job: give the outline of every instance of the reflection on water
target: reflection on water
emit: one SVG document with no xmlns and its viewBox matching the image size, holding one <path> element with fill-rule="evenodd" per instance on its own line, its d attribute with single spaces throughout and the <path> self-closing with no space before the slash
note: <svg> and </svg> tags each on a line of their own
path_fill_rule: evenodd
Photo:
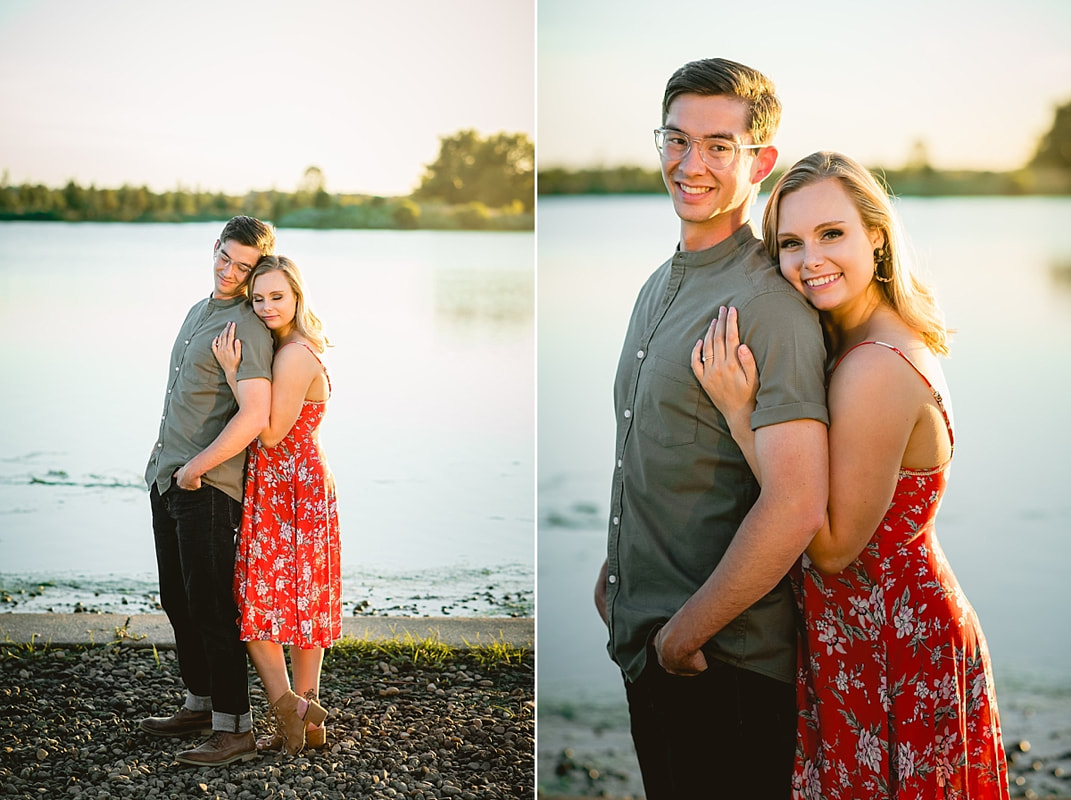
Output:
<svg viewBox="0 0 1071 800">
<path fill-rule="evenodd" d="M 533 277 L 531 273 L 513 271 L 504 273 L 491 269 L 454 269 L 437 272 L 434 277 L 435 293 L 435 311 L 444 328 L 454 336 L 478 335 L 504 328 L 529 329 L 533 320 Z"/>
</svg>

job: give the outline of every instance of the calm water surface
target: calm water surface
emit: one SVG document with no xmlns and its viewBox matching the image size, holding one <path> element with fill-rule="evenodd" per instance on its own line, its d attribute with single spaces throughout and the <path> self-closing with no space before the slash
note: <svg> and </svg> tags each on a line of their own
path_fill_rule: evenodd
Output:
<svg viewBox="0 0 1071 800">
<path fill-rule="evenodd" d="M 956 450 L 949 489 L 938 520 L 938 535 L 958 578 L 980 618 L 991 649 L 1001 707 L 1014 735 L 1029 719 L 1060 720 L 1065 734 L 1071 714 L 1071 639 L 1065 634 L 1071 587 L 1067 572 L 1071 525 L 1071 428 L 1065 423 L 1071 384 L 1071 241 L 1066 234 L 1071 207 L 1069 199 L 904 199 L 899 209 L 926 276 L 935 285 L 950 324 L 958 330 L 946 368 L 955 416 Z M 566 746 L 591 754 L 597 763 L 615 765 L 611 752 L 629 747 L 621 678 L 605 653 L 606 633 L 591 604 L 594 580 L 604 557 L 614 434 L 611 391 L 614 371 L 632 304 L 642 282 L 675 248 L 679 228 L 668 201 L 663 197 L 541 198 L 539 211 L 538 304 L 538 517 L 540 776 L 552 776 L 555 754 Z"/>
<path fill-rule="evenodd" d="M 345 598 L 348 606 L 365 600 L 379 613 L 531 614 L 534 588 L 534 316 L 533 235 L 444 232 L 282 230 L 278 232 L 278 251 L 294 258 L 305 273 L 313 306 L 333 343 L 326 357 L 334 389 L 321 439 L 339 485 Z M 139 603 L 156 588 L 150 514 L 142 474 L 158 427 L 170 347 L 188 308 L 211 291 L 211 248 L 223 223 L 167 225 L 0 223 L 0 371 L 4 375 L 0 428 L 0 584 L 11 596 L 0 610 L 64 610 L 75 602 L 100 607 L 127 599 Z M 39 598 L 32 587 L 51 580 Z"/>
</svg>

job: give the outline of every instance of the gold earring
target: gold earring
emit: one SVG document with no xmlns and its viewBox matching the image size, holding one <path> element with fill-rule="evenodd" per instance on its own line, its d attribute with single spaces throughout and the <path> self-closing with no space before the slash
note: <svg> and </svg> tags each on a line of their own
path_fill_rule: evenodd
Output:
<svg viewBox="0 0 1071 800">
<path fill-rule="evenodd" d="M 890 277 L 884 277 L 879 274 L 879 270 L 888 258 L 888 255 L 883 247 L 875 249 L 874 254 L 874 259 L 875 263 L 874 278 L 878 281 L 884 283 L 890 283 L 893 279 Z"/>
</svg>

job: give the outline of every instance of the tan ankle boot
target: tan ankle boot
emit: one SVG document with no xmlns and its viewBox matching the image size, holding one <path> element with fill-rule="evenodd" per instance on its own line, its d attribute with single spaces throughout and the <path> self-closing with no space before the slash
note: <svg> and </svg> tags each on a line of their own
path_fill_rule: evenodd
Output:
<svg viewBox="0 0 1071 800">
<path fill-rule="evenodd" d="M 310 727 L 306 726 L 305 739 L 306 747 L 310 749 L 320 749 L 326 747 L 327 737 L 327 732 L 326 725 L 321 722 L 315 727 Z M 309 690 L 303 695 L 308 702 L 318 704 L 318 696 L 314 690 Z"/>
<path fill-rule="evenodd" d="M 307 724 L 319 725 L 326 719 L 327 713 L 316 700 L 308 700 L 304 715 L 298 712 L 302 698 L 290 689 L 272 704 L 276 717 L 277 730 L 281 729 L 285 738 L 284 749 L 291 755 L 297 755 L 305 746 L 305 732 Z"/>
<path fill-rule="evenodd" d="M 271 712 L 269 720 L 269 730 L 268 735 L 258 738 L 256 744 L 258 752 L 265 752 L 282 750 L 285 743 L 285 736 L 282 730 L 282 726 L 277 722 L 275 711 L 275 707 L 271 705 Z"/>
<path fill-rule="evenodd" d="M 267 735 L 256 739 L 256 745 L 258 752 L 278 751 L 283 749 L 286 740 L 282 721 L 279 710 L 275 703 L 269 702 L 269 708 L 267 721 L 268 729 Z"/>
<path fill-rule="evenodd" d="M 306 730 L 305 739 L 306 747 L 310 749 L 320 749 L 326 747 L 327 739 L 327 730 L 325 725 Z"/>
</svg>

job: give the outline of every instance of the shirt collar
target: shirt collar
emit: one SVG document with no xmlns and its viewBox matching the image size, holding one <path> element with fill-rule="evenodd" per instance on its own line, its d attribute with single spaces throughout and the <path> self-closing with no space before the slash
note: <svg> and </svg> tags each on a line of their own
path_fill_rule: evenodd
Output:
<svg viewBox="0 0 1071 800">
<path fill-rule="evenodd" d="M 759 239 L 758 234 L 750 220 L 734 232 L 726 239 L 710 248 L 696 251 L 682 252 L 678 249 L 673 258 L 673 264 L 688 267 L 700 267 L 710 265 L 722 260 L 737 252 L 740 248 Z"/>
<path fill-rule="evenodd" d="M 247 298 L 243 295 L 227 299 L 218 299 L 210 295 L 209 298 L 209 305 L 218 308 L 228 308 L 246 302 Z"/>
</svg>

